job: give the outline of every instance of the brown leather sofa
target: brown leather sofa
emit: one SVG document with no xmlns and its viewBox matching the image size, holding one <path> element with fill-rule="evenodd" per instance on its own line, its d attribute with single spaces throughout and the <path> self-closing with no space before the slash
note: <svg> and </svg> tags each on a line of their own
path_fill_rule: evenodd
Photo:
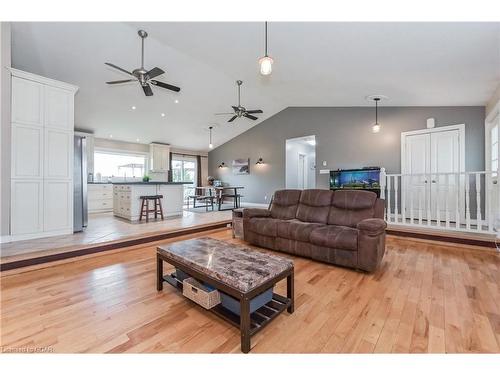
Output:
<svg viewBox="0 0 500 375">
<path fill-rule="evenodd" d="M 341 190 L 335 191 L 315 189 L 308 190 L 280 190 L 275 192 L 272 204 L 270 209 L 244 208 L 243 214 L 244 239 L 252 244 L 266 248 L 334 264 L 358 269 L 370 272 L 375 270 L 381 261 L 385 250 L 385 234 L 386 224 L 383 218 L 384 200 L 378 198 L 374 192 L 351 190 Z"/>
</svg>

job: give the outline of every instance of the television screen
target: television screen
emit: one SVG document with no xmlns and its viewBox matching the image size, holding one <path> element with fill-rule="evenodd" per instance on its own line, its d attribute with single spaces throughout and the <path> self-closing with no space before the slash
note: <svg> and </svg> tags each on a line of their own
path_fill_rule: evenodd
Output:
<svg viewBox="0 0 500 375">
<path fill-rule="evenodd" d="M 380 189 L 380 168 L 368 168 L 366 169 L 346 170 L 330 171 L 330 185 L 331 189 Z"/>
</svg>

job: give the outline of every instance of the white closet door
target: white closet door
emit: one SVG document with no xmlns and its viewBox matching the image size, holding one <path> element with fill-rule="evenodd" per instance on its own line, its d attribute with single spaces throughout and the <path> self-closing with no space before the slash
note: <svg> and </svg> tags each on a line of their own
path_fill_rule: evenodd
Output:
<svg viewBox="0 0 500 375">
<path fill-rule="evenodd" d="M 43 227 L 43 180 L 13 180 L 11 182 L 11 231 L 12 235 L 22 235 L 38 233 L 42 231 Z"/>
<path fill-rule="evenodd" d="M 43 128 L 36 126 L 13 123 L 12 126 L 12 148 L 11 152 L 12 158 L 12 169 L 11 174 L 12 178 L 43 178 Z"/>
<path fill-rule="evenodd" d="M 456 173 L 460 172 L 460 142 L 458 129 L 447 131 L 431 133 L 431 174 L 437 173 L 441 174 L 446 173 Z M 440 175 L 438 176 L 432 175 L 431 186 L 431 206 L 433 209 L 433 219 L 445 220 L 446 214 L 446 206 L 450 216 L 450 220 L 454 221 L 456 217 L 456 202 L 462 200 L 457 197 L 459 191 L 460 181 L 464 181 L 462 175 L 458 178 L 454 175 L 449 175 L 447 184 L 447 180 L 446 175 Z"/>
<path fill-rule="evenodd" d="M 12 77 L 12 122 L 16 123 L 40 126 L 43 126 L 43 87 L 41 84 L 28 80 L 16 77 Z"/>
<path fill-rule="evenodd" d="M 55 129 L 45 129 L 45 145 L 44 149 L 45 157 L 45 170 L 44 177 L 50 179 L 72 179 L 73 143 L 73 138 L 72 133 Z"/>
<path fill-rule="evenodd" d="M 43 211 L 44 215 L 44 226 L 43 230 L 47 232 L 50 231 L 64 230 L 72 227 L 73 223 L 72 206 L 72 200 L 73 194 L 72 187 L 73 185 L 71 181 L 45 181 L 44 186 L 44 207 Z"/>
<path fill-rule="evenodd" d="M 405 158 L 403 168 L 403 174 L 417 175 L 403 178 L 405 201 L 405 208 L 407 217 L 413 216 L 414 219 L 426 219 L 427 204 L 429 197 L 429 174 L 431 166 L 431 143 L 430 134 L 419 134 L 405 137 Z"/>
<path fill-rule="evenodd" d="M 73 101 L 73 93 L 63 89 L 47 86 L 45 86 L 45 126 L 48 127 L 61 129 L 71 131 L 73 131 L 74 124 Z"/>
</svg>

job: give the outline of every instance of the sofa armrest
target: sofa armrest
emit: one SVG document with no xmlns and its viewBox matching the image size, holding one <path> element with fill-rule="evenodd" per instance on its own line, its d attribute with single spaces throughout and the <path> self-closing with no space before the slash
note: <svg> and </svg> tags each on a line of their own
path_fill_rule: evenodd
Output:
<svg viewBox="0 0 500 375">
<path fill-rule="evenodd" d="M 387 226 L 386 222 L 382 219 L 376 218 L 372 218 L 368 219 L 365 219 L 360 222 L 356 225 L 358 230 L 367 234 L 371 236 L 376 236 L 381 234 L 384 233 Z"/>
<path fill-rule="evenodd" d="M 243 217 L 244 219 L 248 219 L 254 217 L 270 217 L 272 212 L 266 209 L 254 208 L 244 208 L 243 211 Z"/>
</svg>

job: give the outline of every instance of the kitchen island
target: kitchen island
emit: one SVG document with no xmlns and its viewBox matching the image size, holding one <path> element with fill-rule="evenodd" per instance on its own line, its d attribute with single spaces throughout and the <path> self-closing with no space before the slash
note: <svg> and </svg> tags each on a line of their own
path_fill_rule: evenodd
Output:
<svg viewBox="0 0 500 375">
<path fill-rule="evenodd" d="M 173 217 L 182 215 L 183 211 L 184 198 L 184 185 L 192 184 L 189 182 L 165 182 L 152 181 L 148 182 L 113 182 L 113 212 L 115 216 L 131 221 L 138 221 L 140 216 L 141 201 L 140 197 L 147 195 L 163 195 L 162 201 L 163 213 L 165 217 Z"/>
</svg>

